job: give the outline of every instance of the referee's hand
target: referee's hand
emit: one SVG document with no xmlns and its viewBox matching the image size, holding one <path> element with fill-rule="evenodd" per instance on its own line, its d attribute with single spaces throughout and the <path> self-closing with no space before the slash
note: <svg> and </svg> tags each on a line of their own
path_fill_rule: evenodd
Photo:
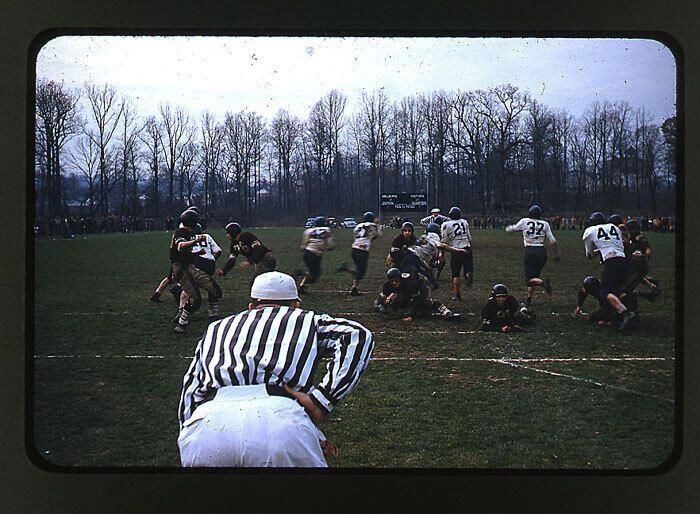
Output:
<svg viewBox="0 0 700 514">
<path fill-rule="evenodd" d="M 327 416 L 326 412 L 316 405 L 316 403 L 307 394 L 294 390 L 285 384 L 282 384 L 285 390 L 293 396 L 303 406 L 307 413 L 314 423 L 318 424 Z"/>
</svg>

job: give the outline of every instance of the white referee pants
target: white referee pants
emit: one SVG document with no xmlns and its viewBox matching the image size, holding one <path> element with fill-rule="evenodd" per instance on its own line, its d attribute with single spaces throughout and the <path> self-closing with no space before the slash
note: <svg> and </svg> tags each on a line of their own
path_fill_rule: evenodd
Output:
<svg viewBox="0 0 700 514">
<path fill-rule="evenodd" d="M 326 438 L 297 402 L 285 397 L 268 395 L 264 385 L 232 386 L 219 389 L 214 399 L 199 406 L 183 426 L 178 438 L 182 466 L 187 467 L 327 467 L 319 441 Z"/>
</svg>

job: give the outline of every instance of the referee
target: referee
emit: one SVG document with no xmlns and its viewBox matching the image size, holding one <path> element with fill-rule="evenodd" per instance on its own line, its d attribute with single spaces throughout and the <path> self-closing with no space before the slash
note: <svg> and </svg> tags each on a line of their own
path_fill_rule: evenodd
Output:
<svg viewBox="0 0 700 514">
<path fill-rule="evenodd" d="M 210 324 L 197 346 L 194 358 L 183 380 L 183 389 L 178 410 L 180 429 L 178 441 L 182 465 L 189 467 L 325 467 L 324 450 L 332 446 L 315 424 L 327 417 L 338 402 L 355 388 L 370 359 L 373 348 L 372 333 L 359 323 L 301 309 L 294 278 L 279 271 L 260 274 L 253 282 L 248 310 Z M 314 369 L 323 356 L 330 359 L 322 378 L 315 386 L 312 380 Z"/>
</svg>

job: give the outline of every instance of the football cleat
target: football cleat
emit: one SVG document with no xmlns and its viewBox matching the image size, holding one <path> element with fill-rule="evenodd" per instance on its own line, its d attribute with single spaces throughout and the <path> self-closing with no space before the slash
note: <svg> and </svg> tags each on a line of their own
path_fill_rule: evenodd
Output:
<svg viewBox="0 0 700 514">
<path fill-rule="evenodd" d="M 619 329 L 621 331 L 625 330 L 625 329 L 629 324 L 631 321 L 637 318 L 637 313 L 633 311 L 629 310 L 626 310 L 623 315 L 623 318 L 620 324 Z"/>
<path fill-rule="evenodd" d="M 160 303 L 160 293 L 156 292 L 150 297 L 150 301 L 156 303 Z"/>
<path fill-rule="evenodd" d="M 461 295 L 462 294 L 456 293 L 452 296 L 452 300 L 455 301 L 461 301 L 462 298 Z"/>
<path fill-rule="evenodd" d="M 450 313 L 444 317 L 446 321 L 451 322 L 457 322 L 461 321 L 461 315 L 458 313 Z"/>
<path fill-rule="evenodd" d="M 179 323 L 178 323 L 174 329 L 174 332 L 180 334 L 184 334 L 186 331 L 186 326 Z"/>
<path fill-rule="evenodd" d="M 356 288 L 352 288 L 350 294 L 350 296 L 360 296 L 363 294 Z"/>
<path fill-rule="evenodd" d="M 549 278 L 545 278 L 543 281 L 543 286 L 548 295 L 551 295 L 552 293 L 552 288 L 551 281 Z"/>
</svg>

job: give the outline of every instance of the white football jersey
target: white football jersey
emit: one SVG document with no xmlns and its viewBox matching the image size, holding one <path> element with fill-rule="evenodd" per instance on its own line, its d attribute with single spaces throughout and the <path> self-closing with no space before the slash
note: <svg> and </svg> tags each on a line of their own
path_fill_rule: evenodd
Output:
<svg viewBox="0 0 700 514">
<path fill-rule="evenodd" d="M 623 239 L 620 229 L 611 223 L 603 223 L 605 224 L 596 225 L 589 227 L 584 231 L 583 239 L 587 256 L 593 258 L 595 249 L 599 250 L 603 261 L 616 257 L 625 257 Z"/>
<path fill-rule="evenodd" d="M 469 225 L 467 221 L 463 219 L 456 220 L 450 220 L 443 223 L 441 227 L 441 242 L 455 248 L 463 248 L 470 247 L 471 239 L 471 235 L 469 229 Z"/>
<path fill-rule="evenodd" d="M 519 220 L 516 224 L 510 225 L 504 229 L 508 232 L 522 231 L 524 246 L 544 246 L 546 238 L 551 243 L 557 243 L 554 237 L 548 222 L 544 220 L 526 217 Z"/>
<path fill-rule="evenodd" d="M 318 255 L 319 255 L 326 251 L 334 248 L 334 244 L 330 228 L 326 227 L 317 227 L 315 228 L 310 228 L 304 231 L 301 245 L 302 249 L 307 250 Z"/>
<path fill-rule="evenodd" d="M 371 222 L 364 222 L 359 224 L 353 229 L 354 239 L 352 246 L 352 248 L 368 251 L 370 250 L 371 242 L 377 238 L 383 235 L 383 231 L 381 227 L 375 223 Z"/>
<path fill-rule="evenodd" d="M 205 234 L 205 239 L 193 245 L 192 250 L 193 253 L 196 253 L 203 249 L 206 251 L 198 256 L 208 259 L 213 260 L 217 259 L 214 254 L 222 251 L 213 238 L 209 234 Z"/>
<path fill-rule="evenodd" d="M 438 254 L 438 246 L 440 243 L 440 236 L 431 232 L 417 238 L 417 242 L 415 245 L 408 247 L 408 250 L 417 255 L 426 266 L 430 267 L 431 259 Z"/>
</svg>

